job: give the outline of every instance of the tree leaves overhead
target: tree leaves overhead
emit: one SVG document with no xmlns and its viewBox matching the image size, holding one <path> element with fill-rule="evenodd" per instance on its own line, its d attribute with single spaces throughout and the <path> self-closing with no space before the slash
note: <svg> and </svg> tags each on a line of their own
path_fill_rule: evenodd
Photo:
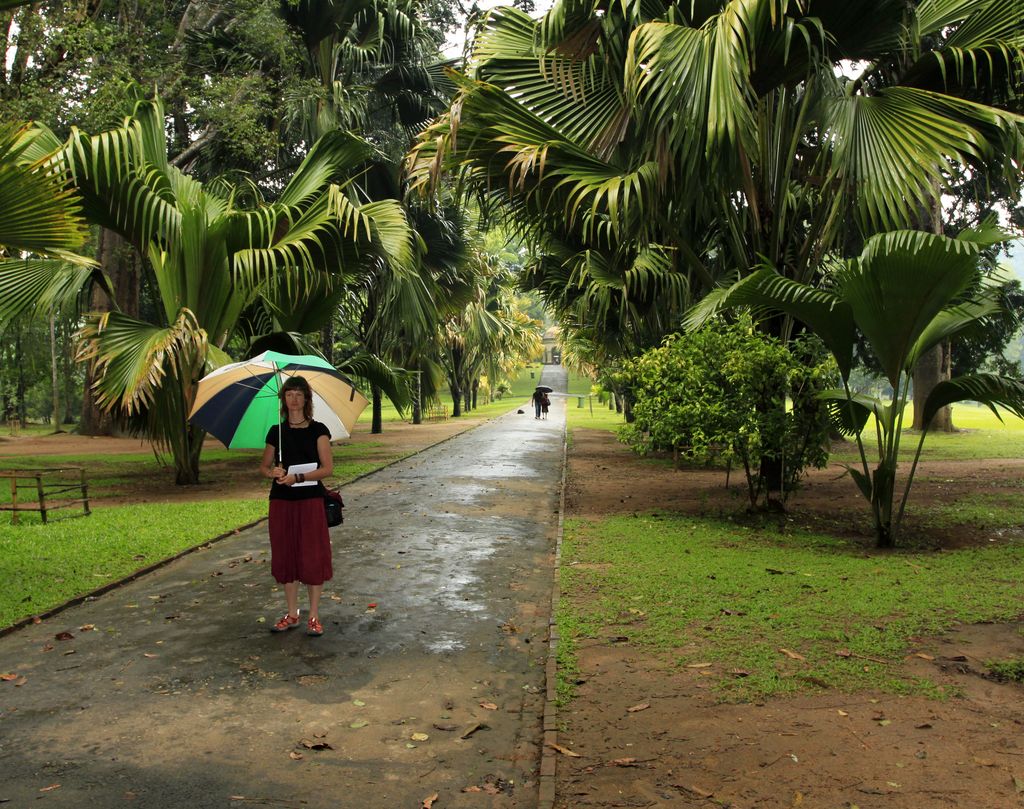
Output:
<svg viewBox="0 0 1024 809">
<path fill-rule="evenodd" d="M 67 179 L 59 166 L 54 165 L 47 150 L 32 151 L 33 135 L 27 124 L 2 124 L 0 128 L 0 249 L 63 257 L 72 261 L 71 252 L 82 247 L 87 234 L 85 223 L 80 217 L 81 203 L 67 183 Z"/>
<path fill-rule="evenodd" d="M 660 245 L 672 259 L 663 270 L 678 275 L 697 298 L 725 279 L 749 274 L 766 264 L 800 283 L 812 279 L 833 253 L 880 230 L 915 226 L 923 202 L 941 192 L 951 163 L 1017 185 L 1024 155 L 1024 119 L 1013 113 L 1021 95 L 1024 18 L 1020 4 L 983 0 L 850 0 L 843 2 L 780 0 L 722 0 L 674 5 L 654 0 L 610 4 L 562 0 L 538 22 L 513 9 L 494 9 L 482 23 L 465 77 L 455 77 L 460 90 L 447 115 L 425 131 L 410 160 L 414 186 L 437 181 L 445 170 L 458 172 L 492 210 L 501 210 L 538 248 L 529 283 L 556 302 L 574 271 L 565 269 L 563 254 L 591 256 L 574 266 L 606 266 L 621 274 L 645 244 Z M 574 274 L 593 289 L 574 298 L 583 309 L 558 312 L 577 321 L 630 310 L 650 316 L 646 301 L 631 296 L 628 306 L 587 307 L 607 292 L 607 273 Z M 687 301 L 668 297 L 670 309 Z"/>
</svg>

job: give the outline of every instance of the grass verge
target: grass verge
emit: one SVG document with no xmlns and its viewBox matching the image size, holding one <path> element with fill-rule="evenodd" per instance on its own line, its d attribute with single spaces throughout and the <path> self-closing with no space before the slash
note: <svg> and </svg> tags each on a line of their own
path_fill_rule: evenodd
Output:
<svg viewBox="0 0 1024 809">
<path fill-rule="evenodd" d="M 89 518 L 62 520 L 48 524 L 0 525 L 0 577 L 6 584 L 0 591 L 0 627 L 8 626 L 25 617 L 43 612 L 55 606 L 261 517 L 267 512 L 265 496 L 250 499 L 195 502 L 176 504 L 137 504 L 104 508 Z"/>
<path fill-rule="evenodd" d="M 832 688 L 849 691 L 873 687 L 887 692 L 944 696 L 940 688 L 927 681 L 909 680 L 897 670 L 902 658 L 913 650 L 916 637 L 945 630 L 960 622 L 997 621 L 1018 618 L 1024 601 L 1024 544 L 947 552 L 865 554 L 863 548 L 833 537 L 753 528 L 716 520 L 652 515 L 608 518 L 597 522 L 566 521 L 562 573 L 563 607 L 558 630 L 569 651 L 585 639 L 624 636 L 640 648 L 665 657 L 680 666 L 700 666 L 725 700 L 748 700 Z M 563 699 L 570 693 L 577 663 L 568 659 L 560 690 Z"/>
</svg>

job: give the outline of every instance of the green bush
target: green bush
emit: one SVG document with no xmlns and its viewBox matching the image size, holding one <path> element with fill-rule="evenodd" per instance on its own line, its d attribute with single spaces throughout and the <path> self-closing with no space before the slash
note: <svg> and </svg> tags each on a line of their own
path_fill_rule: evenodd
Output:
<svg viewBox="0 0 1024 809">
<path fill-rule="evenodd" d="M 816 338 L 800 337 L 787 344 L 755 331 L 747 318 L 732 325 L 717 321 L 694 333 L 669 336 L 661 347 L 652 349 L 624 366 L 623 375 L 635 420 L 619 429 L 619 438 L 642 454 L 657 450 L 673 450 L 690 462 L 705 463 L 716 457 L 742 465 L 752 506 L 765 505 L 775 496 L 784 500 L 808 466 L 821 467 L 827 462 L 828 412 L 816 397 L 819 392 L 836 384 L 836 368 Z"/>
</svg>

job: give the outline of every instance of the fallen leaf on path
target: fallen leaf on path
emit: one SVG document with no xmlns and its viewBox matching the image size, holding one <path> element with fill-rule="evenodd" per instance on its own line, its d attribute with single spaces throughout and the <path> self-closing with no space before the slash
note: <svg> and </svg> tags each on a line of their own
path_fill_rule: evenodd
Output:
<svg viewBox="0 0 1024 809">
<path fill-rule="evenodd" d="M 650 708 L 652 706 L 648 703 L 642 703 L 637 705 L 627 708 L 627 713 L 634 713 L 638 712 L 643 711 Z"/>
<path fill-rule="evenodd" d="M 0 681 L 11 681 L 17 679 L 18 675 L 15 673 L 0 673 Z"/>
<path fill-rule="evenodd" d="M 929 661 L 934 661 L 935 657 L 926 653 L 918 652 L 913 655 L 917 657 Z"/>
<path fill-rule="evenodd" d="M 711 667 L 713 664 L 709 662 L 702 662 L 698 663 L 689 664 L 685 667 L 693 669 L 699 669 Z"/>
<path fill-rule="evenodd" d="M 304 758 L 303 754 L 294 750 L 289 753 L 289 757 L 294 760 L 300 760 Z"/>
<path fill-rule="evenodd" d="M 37 615 L 32 617 L 32 623 L 34 624 L 38 624 L 42 623 L 42 618 Z"/>
<path fill-rule="evenodd" d="M 46 643 L 41 649 L 42 652 L 47 652 L 52 651 L 55 647 L 50 643 Z"/>
<path fill-rule="evenodd" d="M 147 658 L 153 659 L 158 657 L 158 655 L 153 653 L 143 653 L 143 656 Z"/>
<path fill-rule="evenodd" d="M 849 716 L 849 713 L 845 711 L 841 710 L 837 710 L 837 713 L 841 716 Z"/>
<path fill-rule="evenodd" d="M 802 655 L 798 653 L 788 649 L 784 648 L 779 648 L 778 651 L 791 659 L 803 661 L 807 659 Z"/>
<path fill-rule="evenodd" d="M 352 704 L 357 707 L 365 707 L 366 703 L 362 700 L 358 699 L 353 699 Z"/>
<path fill-rule="evenodd" d="M 478 786 L 474 785 L 465 787 L 461 790 L 464 793 L 483 793 L 493 795 L 501 794 L 500 788 L 494 784 L 487 783 L 482 786 Z"/>
<path fill-rule="evenodd" d="M 299 744 L 306 749 L 317 750 L 326 750 L 333 749 L 331 745 L 327 742 L 322 740 L 316 740 L 316 741 L 304 738 L 300 740 Z"/>
<path fill-rule="evenodd" d="M 54 639 L 62 641 L 69 640 L 75 638 L 73 634 L 67 631 L 63 631 L 56 634 Z"/>
<path fill-rule="evenodd" d="M 86 624 L 79 627 L 80 631 L 91 631 L 95 630 L 95 624 Z"/>
<path fill-rule="evenodd" d="M 745 677 L 750 676 L 750 672 L 746 670 L 742 669 L 732 669 L 729 673 L 736 677 L 742 678 Z"/>
<path fill-rule="evenodd" d="M 348 725 L 352 729 L 359 729 L 368 726 L 369 722 L 365 720 L 357 720 Z"/>
<path fill-rule="evenodd" d="M 932 725 L 929 723 L 922 723 L 914 726 L 917 729 L 931 729 Z"/>
<path fill-rule="evenodd" d="M 840 649 L 836 650 L 835 654 L 840 657 L 847 658 L 852 657 L 852 653 L 846 649 Z"/>
<path fill-rule="evenodd" d="M 54 784 L 40 789 L 39 792 L 48 792 L 60 788 L 61 784 Z"/>
<path fill-rule="evenodd" d="M 711 797 L 715 794 L 712 792 L 693 785 L 674 784 L 673 786 L 677 788 L 690 793 L 698 797 L 706 799 Z"/>
<path fill-rule="evenodd" d="M 458 729 L 458 725 L 447 723 L 433 723 L 433 727 L 438 730 L 449 732 L 452 732 Z"/>
<path fill-rule="evenodd" d="M 480 723 L 475 723 L 467 728 L 460 736 L 460 739 L 467 739 L 479 730 L 483 730 L 488 728 L 487 724 Z"/>
<path fill-rule="evenodd" d="M 609 762 L 609 765 L 623 767 L 639 767 L 638 759 L 631 757 L 615 759 Z"/>
<path fill-rule="evenodd" d="M 429 740 L 429 735 L 421 732 L 414 733 L 410 735 L 411 741 L 422 742 Z"/>
<path fill-rule="evenodd" d="M 482 702 L 478 704 L 486 710 L 490 710 L 494 711 L 498 709 L 497 705 L 491 702 Z"/>
<path fill-rule="evenodd" d="M 564 755 L 571 757 L 582 757 L 581 755 L 563 746 L 556 743 L 549 743 L 545 745 Z"/>
<path fill-rule="evenodd" d="M 1024 780 L 1016 776 L 1013 776 L 1013 781 L 1015 789 L 1018 794 L 1024 794 Z"/>
<path fill-rule="evenodd" d="M 422 800 L 421 809 L 432 809 L 434 804 L 438 799 L 438 793 L 433 793 L 433 794 Z"/>
</svg>

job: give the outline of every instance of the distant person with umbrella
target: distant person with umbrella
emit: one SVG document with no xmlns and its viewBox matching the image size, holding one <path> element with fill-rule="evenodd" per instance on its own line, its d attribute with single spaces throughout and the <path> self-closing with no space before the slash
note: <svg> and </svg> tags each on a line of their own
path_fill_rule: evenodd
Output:
<svg viewBox="0 0 1024 809">
<path fill-rule="evenodd" d="M 271 549 L 271 574 L 284 588 L 288 612 L 270 628 L 272 632 L 284 632 L 300 624 L 298 600 L 299 584 L 306 584 L 309 602 L 309 614 L 305 630 L 308 635 L 319 636 L 324 633 L 319 617 L 319 604 L 324 583 L 333 577 L 330 538 L 324 510 L 324 487 L 320 481 L 333 473 L 333 460 L 330 445 L 331 433 L 325 425 L 313 419 L 313 392 L 303 376 L 289 376 L 280 387 L 280 424 L 269 428 L 260 470 L 264 476 L 273 479 L 269 500 L 269 530 Z"/>
<path fill-rule="evenodd" d="M 535 409 L 535 419 L 542 419 L 542 412 L 546 417 L 547 407 L 551 404 L 547 394 L 551 392 L 552 388 L 546 386 L 538 385 L 535 390 L 531 400 Z"/>
</svg>

